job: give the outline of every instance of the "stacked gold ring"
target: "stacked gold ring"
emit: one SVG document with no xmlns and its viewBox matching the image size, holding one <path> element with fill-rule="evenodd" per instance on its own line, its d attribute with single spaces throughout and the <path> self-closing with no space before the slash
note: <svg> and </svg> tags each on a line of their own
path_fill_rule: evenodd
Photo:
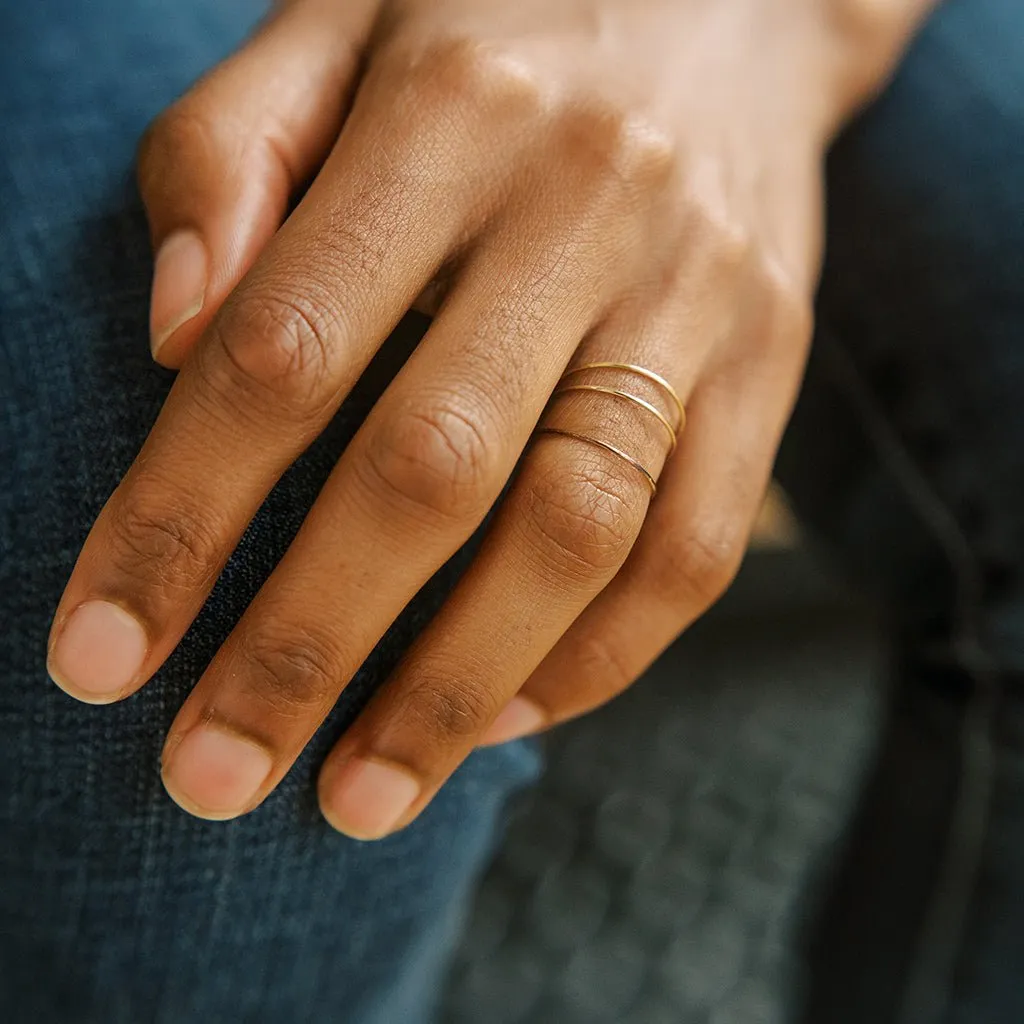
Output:
<svg viewBox="0 0 1024 1024">
<path fill-rule="evenodd" d="M 606 361 L 578 365 L 564 373 L 552 397 L 571 392 L 585 392 L 605 394 L 629 402 L 654 416 L 668 435 L 670 443 L 670 453 L 674 450 L 686 422 L 685 406 L 675 389 L 665 378 L 651 370 L 635 364 Z M 675 423 L 650 401 L 621 388 L 598 384 L 574 382 L 573 378 L 584 372 L 601 369 L 622 371 L 640 376 L 658 386 L 670 399 L 677 413 Z M 603 440 L 558 427 L 540 426 L 536 432 L 568 437 L 606 450 L 627 463 L 645 477 L 653 496 L 657 490 L 657 482 L 652 472 L 636 458 L 614 445 Z"/>
</svg>

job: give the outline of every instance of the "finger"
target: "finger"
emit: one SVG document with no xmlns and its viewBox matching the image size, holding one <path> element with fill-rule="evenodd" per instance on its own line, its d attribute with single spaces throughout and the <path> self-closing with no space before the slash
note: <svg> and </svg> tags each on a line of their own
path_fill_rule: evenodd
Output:
<svg viewBox="0 0 1024 1024">
<path fill-rule="evenodd" d="M 164 785 L 184 808 L 203 817 L 230 817 L 252 808 L 276 785 L 389 625 L 431 575 L 466 541 L 499 495 L 564 362 L 595 314 L 591 292 L 577 288 L 564 267 L 580 261 L 582 272 L 598 277 L 592 245 L 570 252 L 511 227 L 482 243 L 428 334 L 368 418 L 329 479 L 292 546 L 185 703 L 168 736 L 164 757 Z"/>
<path fill-rule="evenodd" d="M 505 742 L 585 713 L 606 702 L 632 684 L 673 640 L 723 594 L 737 571 L 769 480 L 772 463 L 799 384 L 809 335 L 809 315 L 801 305 L 783 299 L 735 360 L 717 369 L 697 386 L 688 409 L 688 426 L 681 446 L 668 466 L 639 541 L 616 579 L 592 602 L 539 665 L 484 738 L 485 744 Z"/>
<path fill-rule="evenodd" d="M 600 381 L 622 393 L 577 391 L 557 394 L 542 424 L 574 434 L 538 434 L 477 560 L 392 678 L 331 753 L 320 777 L 320 801 L 325 815 L 337 829 L 361 839 L 378 838 L 413 819 L 478 741 L 490 722 L 574 619 L 615 575 L 639 532 L 652 495 L 647 476 L 657 477 L 672 442 L 675 410 L 669 396 L 640 375 L 606 370 L 575 373 L 568 379 Z M 633 394 L 640 402 L 621 399 L 623 394 Z"/>
<path fill-rule="evenodd" d="M 297 0 L 282 7 L 243 48 L 209 74 L 154 122 L 145 135 L 139 154 L 139 179 L 156 253 L 151 310 L 151 345 L 155 359 L 168 366 L 179 366 L 223 300 L 243 276 L 283 220 L 291 195 L 318 169 L 339 132 L 366 39 L 379 0 L 338 3 L 333 0 Z"/>
<path fill-rule="evenodd" d="M 82 700 L 104 703 L 130 693 L 146 680 L 183 635 L 254 512 L 283 471 L 322 428 L 408 306 L 487 208 L 496 173 L 485 160 L 466 162 L 459 154 L 432 144 L 439 118 L 423 107 L 442 100 L 413 81 L 405 90 L 361 93 L 343 134 L 314 185 L 248 276 L 217 315 L 180 374 L 143 450 L 92 528 L 56 614 L 48 664 L 57 683 Z M 514 159 L 499 141 L 489 153 L 500 167 Z M 479 118 L 497 120 L 494 111 L 481 103 Z M 379 116 L 386 98 L 390 116 Z"/>
</svg>

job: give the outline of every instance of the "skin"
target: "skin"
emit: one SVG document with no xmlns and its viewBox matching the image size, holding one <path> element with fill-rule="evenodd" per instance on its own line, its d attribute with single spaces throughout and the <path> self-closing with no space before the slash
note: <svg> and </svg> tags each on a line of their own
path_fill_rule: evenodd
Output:
<svg viewBox="0 0 1024 1024">
<path fill-rule="evenodd" d="M 154 356 L 181 371 L 147 442 L 92 528 L 55 615 L 48 662 L 53 679 L 76 698 L 103 704 L 141 688 L 182 638 L 256 509 L 282 473 L 326 424 L 376 350 L 412 304 L 436 314 L 429 332 L 346 450 L 290 549 L 185 702 L 165 742 L 163 775 L 170 795 L 193 814 L 222 819 L 253 810 L 279 782 L 384 631 L 427 579 L 475 530 L 526 453 L 479 555 L 445 606 L 323 765 L 318 792 L 325 817 L 348 835 L 375 839 L 411 822 L 473 747 L 545 728 L 597 707 L 632 683 L 664 648 L 724 591 L 739 564 L 804 367 L 820 256 L 823 154 L 837 127 L 882 84 L 929 2 L 924 0 L 297 0 L 280 6 L 251 41 L 159 118 L 142 143 L 139 174 L 157 253 L 152 312 Z M 656 418 L 639 406 L 593 391 L 550 399 L 565 368 L 603 360 L 640 364 L 667 378 L 688 408 L 677 448 Z M 635 375 L 609 371 L 579 379 L 629 391 L 673 417 L 666 390 Z M 542 421 L 616 444 L 658 477 L 657 496 L 631 463 L 587 442 L 533 431 Z M 309 180 L 313 184 L 285 222 L 290 197 Z"/>
</svg>

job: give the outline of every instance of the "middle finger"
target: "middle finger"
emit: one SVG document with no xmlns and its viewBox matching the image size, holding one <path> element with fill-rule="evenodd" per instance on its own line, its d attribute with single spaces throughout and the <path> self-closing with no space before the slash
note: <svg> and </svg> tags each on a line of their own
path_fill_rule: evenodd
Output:
<svg viewBox="0 0 1024 1024">
<path fill-rule="evenodd" d="M 610 391 L 569 392 L 559 388 L 542 424 L 559 432 L 538 434 L 473 566 L 390 680 L 329 756 L 320 779 L 321 805 L 327 818 L 345 833 L 361 838 L 378 838 L 419 811 L 478 740 L 489 723 L 563 633 L 619 570 L 642 526 L 654 484 L 683 419 L 672 395 L 639 374 L 599 366 L 583 369 L 565 379 Z M 630 351 L 620 347 L 613 358 L 632 363 Z"/>
</svg>

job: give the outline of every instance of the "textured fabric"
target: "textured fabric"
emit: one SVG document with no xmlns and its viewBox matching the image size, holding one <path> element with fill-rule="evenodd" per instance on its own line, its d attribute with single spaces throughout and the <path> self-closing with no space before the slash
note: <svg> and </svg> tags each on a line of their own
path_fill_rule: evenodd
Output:
<svg viewBox="0 0 1024 1024">
<path fill-rule="evenodd" d="M 141 444 L 172 379 L 149 360 L 146 325 L 151 257 L 131 173 L 134 145 L 146 123 L 202 70 L 232 48 L 251 19 L 254 5 L 242 0 L 51 0 L 4 6 L 0 19 L 0 490 L 0 667 L 0 1015 L 4 1020 L 99 1024 L 344 1021 L 348 1024 L 395 1024 L 429 1019 L 466 896 L 487 855 L 503 798 L 536 773 L 536 754 L 520 744 L 475 754 L 415 826 L 383 843 L 362 845 L 332 833 L 315 808 L 314 773 L 328 748 L 450 586 L 460 561 L 440 574 L 367 663 L 326 725 L 275 794 L 256 812 L 232 823 L 205 823 L 181 813 L 162 791 L 157 768 L 162 739 L 186 693 L 285 547 L 335 459 L 419 327 L 410 320 L 368 382 L 268 500 L 187 640 L 144 691 L 119 706 L 92 709 L 68 699 L 46 679 L 44 661 L 48 622 L 86 531 Z"/>
<path fill-rule="evenodd" d="M 819 869 L 845 827 L 877 737 L 883 647 L 871 615 L 797 573 L 795 555 L 752 554 L 731 593 L 661 658 L 644 680 L 613 703 L 552 733 L 546 745 L 546 771 L 539 785 L 518 800 L 514 819 L 478 891 L 441 1019 L 452 1024 L 792 1024 L 806 979 L 798 943 L 808 910 L 814 905 Z"/>
</svg>

